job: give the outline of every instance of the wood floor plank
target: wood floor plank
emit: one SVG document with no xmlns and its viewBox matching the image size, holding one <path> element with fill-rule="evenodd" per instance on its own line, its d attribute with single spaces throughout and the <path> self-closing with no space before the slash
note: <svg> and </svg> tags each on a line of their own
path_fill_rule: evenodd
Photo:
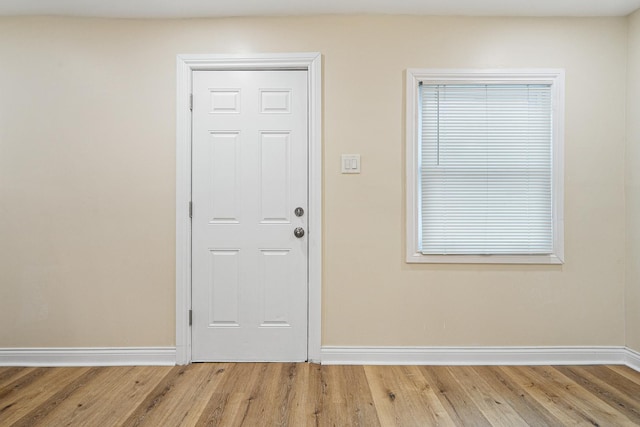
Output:
<svg viewBox="0 0 640 427">
<path fill-rule="evenodd" d="M 229 372 L 230 363 L 211 363 L 209 364 L 200 364 L 200 374 L 202 381 L 200 384 L 186 383 L 187 390 L 192 393 L 191 397 L 185 392 L 178 389 L 175 393 L 180 393 L 186 399 L 176 405 L 176 408 L 181 408 L 187 405 L 191 406 L 190 410 L 185 412 L 185 416 L 182 418 L 181 425 L 187 426 L 191 426 L 195 425 L 207 403 L 209 402 L 210 398 L 216 391 Z"/>
<path fill-rule="evenodd" d="M 250 425 L 255 416 L 254 408 L 264 406 L 264 399 L 259 395 L 264 383 L 268 381 L 269 367 L 269 363 L 256 363 L 251 365 L 251 370 L 247 375 L 246 381 L 239 385 L 231 397 L 231 406 L 234 410 L 230 412 L 233 416 L 229 425 L 236 426 Z"/>
<path fill-rule="evenodd" d="M 526 421 L 493 389 L 485 381 L 471 366 L 457 366 L 449 369 L 450 373 L 468 394 L 480 411 L 491 424 L 493 426 L 511 427 L 512 426 L 527 426 Z"/>
<path fill-rule="evenodd" d="M 226 393 L 214 392 L 211 397 L 209 402 L 201 414 L 195 425 L 198 426 L 212 426 L 225 425 L 221 423 L 222 415 L 226 412 L 224 412 L 227 407 L 231 393 Z"/>
<path fill-rule="evenodd" d="M 2 367 L 0 371 L 0 390 L 2 390 L 5 386 L 7 384 L 14 381 L 19 377 L 26 374 L 35 368 L 17 367 Z"/>
<path fill-rule="evenodd" d="M 631 381 L 636 383 L 640 385 L 640 372 L 636 371 L 631 368 L 627 366 L 621 365 L 607 365 L 608 368 Z"/>
<path fill-rule="evenodd" d="M 640 396 L 640 385 L 634 381 L 630 380 L 627 376 L 621 375 L 606 366 L 583 366 L 584 370 L 608 383 L 613 385 L 621 392 L 633 398 L 639 396 Z"/>
<path fill-rule="evenodd" d="M 40 417 L 38 422 L 44 425 L 54 425 L 58 419 L 65 419 L 71 425 L 91 425 L 89 421 L 94 414 L 104 409 L 108 405 L 104 405 L 100 398 L 105 398 L 109 399 L 113 396 L 112 389 L 126 380 L 128 376 L 134 368 L 132 367 L 114 367 L 112 368 L 102 368 L 93 380 L 85 384 L 82 388 L 71 394 L 45 414 Z"/>
<path fill-rule="evenodd" d="M 324 366 L 322 370 L 322 401 L 323 411 L 320 426 L 359 426 L 370 427 L 381 426 L 378 418 L 364 370 L 363 366 Z"/>
<path fill-rule="evenodd" d="M 104 389 L 104 393 L 108 396 L 109 401 L 109 405 L 100 405 L 98 409 L 84 419 L 83 424 L 88 425 L 101 426 L 110 424 L 117 425 L 121 425 L 146 397 L 150 392 L 166 375 L 171 368 L 169 367 L 156 367 L 146 366 L 144 367 L 136 367 L 120 381 L 116 382 L 108 391 Z"/>
<path fill-rule="evenodd" d="M 26 374 L 11 382 L 5 386 L 0 390 L 0 401 L 5 399 L 12 394 L 18 393 L 22 390 L 37 382 L 39 379 L 47 374 L 47 370 L 41 370 L 33 370 Z"/>
<path fill-rule="evenodd" d="M 451 426 L 455 425 L 431 387 L 415 366 L 364 366 L 365 371 L 380 422 L 382 426 L 419 426 L 423 425 L 436 426 Z"/>
<path fill-rule="evenodd" d="M 553 393 L 558 395 L 562 395 L 565 399 L 590 417 L 590 419 L 603 421 L 605 425 L 629 425 L 631 421 L 626 416 L 610 406 L 603 402 L 587 390 L 552 367 L 548 366 L 531 366 L 529 370 L 540 379 L 545 379 L 545 387 Z"/>
<path fill-rule="evenodd" d="M 46 416 L 42 418 L 40 422 L 46 425 L 54 425 L 57 419 L 65 419 L 72 425 L 82 425 L 93 426 L 113 424 L 120 424 L 137 406 L 151 390 L 171 368 L 165 367 L 156 368 L 150 367 L 107 367 L 101 375 L 83 387 L 81 391 L 71 395 Z"/>
<path fill-rule="evenodd" d="M 84 372 L 78 377 L 64 387 L 63 387 L 34 409 L 15 422 L 11 427 L 29 427 L 41 424 L 41 420 L 46 417 L 60 405 L 66 401 L 69 397 L 84 387 L 96 378 L 108 371 L 104 368 L 90 368 Z"/>
<path fill-rule="evenodd" d="M 420 369 L 428 382 L 435 388 L 438 398 L 456 425 L 492 426 L 489 422 L 473 402 L 469 395 L 461 388 L 449 371 L 446 366 L 421 366 Z"/>
<path fill-rule="evenodd" d="M 501 396 L 501 398 L 506 402 L 530 425 L 544 427 L 560 425 L 560 420 L 552 415 L 549 411 L 531 396 L 527 392 L 522 386 L 503 373 L 498 367 L 490 366 L 476 366 L 472 368 Z"/>
<path fill-rule="evenodd" d="M 231 364 L 227 368 L 222 367 L 218 369 L 224 369 L 224 374 L 220 379 L 219 385 L 210 397 L 200 416 L 196 422 L 196 426 L 230 426 L 239 425 L 238 416 L 242 406 L 246 405 L 250 395 L 250 391 L 253 387 L 258 377 L 257 373 L 261 368 L 256 364 Z"/>
<path fill-rule="evenodd" d="M 36 379 L 31 379 L 28 383 L 22 382 L 23 376 L 19 376 L 17 380 L 22 385 L 18 388 L 11 388 L 9 394 L 4 394 L 4 397 L 0 398 L 0 425 L 8 425 L 18 420 L 41 405 L 62 388 L 66 386 L 90 369 L 88 368 L 38 368 L 25 371 L 29 373 L 37 372 Z"/>
<path fill-rule="evenodd" d="M 18 368 L 23 368 L 24 370 L 24 367 L 20 367 L 6 366 L 0 366 L 0 378 L 2 377 L 3 373 L 9 370 L 12 370 Z"/>
<path fill-rule="evenodd" d="M 625 394 L 620 392 L 616 387 L 594 376 L 580 367 L 564 366 L 555 366 L 554 368 L 590 392 L 598 398 L 616 410 L 622 413 L 634 423 L 640 425 L 640 407 L 637 406 L 637 401 L 635 401 Z"/>
<path fill-rule="evenodd" d="M 240 363 L 234 365 L 228 376 L 227 381 L 223 381 L 213 394 L 198 420 L 196 425 L 207 425 L 234 426 L 249 425 L 255 407 L 263 405 L 259 394 L 263 383 L 269 381 L 269 375 L 274 375 L 269 370 L 269 365 L 278 365 L 263 363 Z"/>
<path fill-rule="evenodd" d="M 237 414 L 235 420 L 235 425 L 258 425 L 261 421 L 266 423 L 265 419 L 273 414 L 266 413 L 264 408 L 268 405 L 273 405 L 272 409 L 278 406 L 275 402 L 273 382 L 279 378 L 282 370 L 282 364 L 261 363 L 256 365 L 260 368 L 254 371 L 254 380 L 249 383 L 251 386 L 244 390 L 244 400 L 241 409 Z"/>
<path fill-rule="evenodd" d="M 279 426 L 288 425 L 288 413 L 291 409 L 292 401 L 295 391 L 298 364 L 292 363 L 264 363 L 260 372 L 260 377 L 254 384 L 254 388 L 250 391 L 249 404 L 243 414 L 242 425 L 260 425 Z"/>
<path fill-rule="evenodd" d="M 316 424 L 319 407 L 315 402 L 319 400 L 317 390 L 320 383 L 320 370 L 312 368 L 317 365 L 305 363 L 296 363 L 296 368 L 295 377 L 292 382 L 291 392 L 287 396 L 288 400 L 286 404 L 285 414 L 286 416 L 284 425 L 293 426 L 312 426 Z M 313 377 L 315 373 L 315 381 Z"/>
<path fill-rule="evenodd" d="M 324 390 L 322 374 L 323 366 L 318 364 L 308 364 L 309 368 L 308 389 L 308 397 L 305 403 L 306 408 L 309 415 L 308 421 L 302 425 L 313 426 L 317 426 L 321 425 L 321 421 L 324 416 L 323 411 L 324 411 L 323 390 Z M 296 424 L 291 425 L 295 426 Z"/>
<path fill-rule="evenodd" d="M 196 426 L 213 426 L 222 425 L 222 417 L 230 411 L 227 411 L 230 397 L 233 393 L 236 386 L 235 378 L 239 378 L 243 377 L 240 372 L 243 365 L 235 364 L 225 369 L 226 373 L 221 379 L 217 388 L 210 397 L 208 402 L 196 423 Z M 227 421 L 226 425 L 230 425 Z"/>
<path fill-rule="evenodd" d="M 526 389 L 529 394 L 548 410 L 560 421 L 560 425 L 600 425 L 590 414 L 586 414 L 567 400 L 566 393 L 562 391 L 559 393 L 555 390 L 549 389 L 546 380 L 540 378 L 531 371 L 529 367 L 510 366 L 499 368 Z"/>
<path fill-rule="evenodd" d="M 208 401 L 220 381 L 220 376 L 224 375 L 226 365 L 197 363 L 185 366 L 174 367 L 158 384 L 132 414 L 123 422 L 123 426 L 195 425 Z"/>
</svg>

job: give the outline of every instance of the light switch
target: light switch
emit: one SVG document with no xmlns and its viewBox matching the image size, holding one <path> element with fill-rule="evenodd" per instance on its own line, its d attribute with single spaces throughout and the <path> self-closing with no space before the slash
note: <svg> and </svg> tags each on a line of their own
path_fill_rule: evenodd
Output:
<svg viewBox="0 0 640 427">
<path fill-rule="evenodd" d="M 360 154 L 343 154 L 341 157 L 342 173 L 349 174 L 356 174 L 360 173 Z"/>
</svg>

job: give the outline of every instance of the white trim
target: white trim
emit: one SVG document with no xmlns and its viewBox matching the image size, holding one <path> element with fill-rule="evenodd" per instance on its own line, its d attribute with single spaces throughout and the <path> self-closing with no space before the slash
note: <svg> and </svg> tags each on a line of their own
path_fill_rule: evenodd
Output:
<svg viewBox="0 0 640 427">
<path fill-rule="evenodd" d="M 309 207 L 310 214 L 309 221 L 309 260 L 308 297 L 309 301 L 308 312 L 309 319 L 308 332 L 308 360 L 319 364 L 321 357 L 321 319 L 322 281 L 322 215 L 323 211 L 322 196 L 323 171 L 322 132 L 322 78 L 321 55 L 316 52 L 308 64 L 309 94 Z"/>
<path fill-rule="evenodd" d="M 576 365 L 599 364 L 623 364 L 640 371 L 640 354 L 621 346 L 567 347 L 354 347 L 322 346 L 322 364 L 331 365 Z"/>
<path fill-rule="evenodd" d="M 172 347 L 126 347 L 122 348 L 110 347 L 96 347 L 94 348 L 8 348 L 0 349 L 0 366 L 34 366 L 55 367 L 78 366 L 132 366 L 136 365 L 159 366 L 174 366 L 176 359 L 176 349 Z"/>
<path fill-rule="evenodd" d="M 406 263 L 415 263 L 528 264 L 564 264 L 564 259 L 564 91 L 565 71 L 560 69 L 407 69 L 406 76 Z M 551 83 L 554 102 L 553 151 L 553 195 L 554 253 L 549 255 L 424 255 L 419 250 L 418 234 L 419 226 L 419 199 L 417 160 L 419 144 L 418 122 L 418 88 L 420 81 L 438 82 L 479 83 L 519 82 L 538 83 Z"/>
<path fill-rule="evenodd" d="M 308 317 L 308 361 L 316 362 L 320 361 L 321 329 L 322 240 L 322 191 L 321 54 L 315 52 L 309 53 L 234 55 L 178 55 L 177 60 L 177 89 L 176 100 L 177 104 L 176 185 L 176 364 L 185 364 L 191 362 L 191 330 L 188 324 L 188 312 L 191 306 L 191 225 L 188 213 L 188 205 L 191 198 L 191 114 L 189 107 L 192 72 L 196 70 L 217 70 L 302 69 L 307 70 L 309 95 L 309 211 L 308 234 L 309 238 Z"/>
<path fill-rule="evenodd" d="M 610 346 L 596 347 L 382 347 L 324 346 L 321 350 L 322 364 L 327 365 L 571 365 L 600 364 L 622 364 L 640 372 L 640 353 L 627 347 Z M 95 347 L 91 348 L 0 348 L 0 366 L 45 366 L 49 367 L 76 366 L 174 366 L 176 359 L 176 349 L 172 347 Z"/>
<path fill-rule="evenodd" d="M 176 105 L 177 114 L 176 131 L 176 260 L 176 364 L 188 364 L 191 359 L 191 340 L 190 327 L 188 323 L 188 312 L 191 306 L 191 223 L 188 210 L 191 197 L 191 117 L 190 104 L 191 82 L 191 68 L 187 62 L 177 58 L 177 82 Z"/>
<path fill-rule="evenodd" d="M 626 357 L 625 364 L 629 367 L 639 372 L 640 372 L 640 352 L 638 352 L 627 347 L 626 350 Z"/>
</svg>

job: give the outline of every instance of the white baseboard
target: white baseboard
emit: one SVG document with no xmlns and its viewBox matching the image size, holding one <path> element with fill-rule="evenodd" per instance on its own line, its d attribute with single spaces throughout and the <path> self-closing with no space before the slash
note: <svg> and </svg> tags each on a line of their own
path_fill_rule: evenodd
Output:
<svg viewBox="0 0 640 427">
<path fill-rule="evenodd" d="M 45 366 L 49 367 L 68 366 L 122 366 L 145 365 L 172 366 L 176 364 L 176 352 L 175 347 L 130 347 L 118 348 L 114 347 L 98 348 L 0 348 L 0 366 Z"/>
<path fill-rule="evenodd" d="M 623 364 L 640 371 L 640 354 L 622 346 L 588 347 L 351 347 L 323 346 L 321 352 L 322 364 L 333 365 L 577 365 L 600 364 Z"/>
<path fill-rule="evenodd" d="M 639 372 L 640 372 L 640 352 L 638 352 L 629 348 L 626 348 L 626 359 L 625 364 L 631 368 Z"/>
<path fill-rule="evenodd" d="M 640 352 L 621 346 L 591 347 L 368 347 L 324 346 L 321 350 L 321 363 L 327 365 L 579 365 L 622 364 L 640 372 Z M 108 347 L 106 348 L 0 348 L 0 366 L 124 366 L 141 365 L 172 366 L 176 364 L 176 347 L 128 347 L 120 348 Z"/>
</svg>

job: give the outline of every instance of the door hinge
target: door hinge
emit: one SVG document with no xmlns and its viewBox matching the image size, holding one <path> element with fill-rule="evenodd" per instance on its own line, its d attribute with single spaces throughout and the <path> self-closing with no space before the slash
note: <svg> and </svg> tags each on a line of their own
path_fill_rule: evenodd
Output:
<svg viewBox="0 0 640 427">
<path fill-rule="evenodd" d="M 192 311 L 190 308 L 189 313 L 189 326 L 192 326 Z"/>
<path fill-rule="evenodd" d="M 189 218 L 192 218 L 193 212 L 193 205 L 191 201 L 189 203 Z"/>
<path fill-rule="evenodd" d="M 190 94 L 189 105 L 190 110 L 192 111 L 193 109 L 193 94 Z"/>
</svg>

